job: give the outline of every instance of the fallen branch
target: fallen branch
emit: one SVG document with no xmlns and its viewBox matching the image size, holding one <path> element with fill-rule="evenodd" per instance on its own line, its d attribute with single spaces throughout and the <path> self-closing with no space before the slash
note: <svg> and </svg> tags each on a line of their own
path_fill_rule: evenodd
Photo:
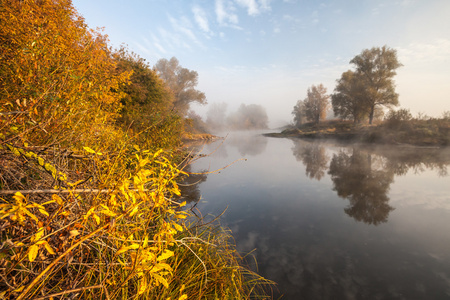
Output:
<svg viewBox="0 0 450 300">
<path fill-rule="evenodd" d="M 79 193 L 109 193 L 115 191 L 112 189 L 72 189 L 74 190 L 68 189 L 61 190 L 57 189 L 37 189 L 33 190 L 0 190 L 0 195 L 3 194 L 14 194 L 18 192 L 22 193 L 23 194 L 55 194 L 62 193 L 60 194 Z M 137 189 L 130 189 L 130 191 L 150 191 L 150 189 L 145 189 L 141 190 Z"/>
</svg>

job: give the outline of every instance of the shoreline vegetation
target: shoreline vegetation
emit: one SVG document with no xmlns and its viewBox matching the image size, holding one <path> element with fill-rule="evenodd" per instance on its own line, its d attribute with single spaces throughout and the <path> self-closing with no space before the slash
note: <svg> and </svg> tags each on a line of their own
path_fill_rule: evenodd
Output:
<svg viewBox="0 0 450 300">
<path fill-rule="evenodd" d="M 306 123 L 297 127 L 293 126 L 288 126 L 278 133 L 267 133 L 263 136 L 282 138 L 332 139 L 344 142 L 356 143 L 379 144 L 392 145 L 406 147 L 446 147 L 450 146 L 450 118 L 435 119 L 430 118 L 423 120 L 416 119 L 406 120 L 387 120 L 378 124 L 370 125 L 355 124 L 351 121 L 339 120 L 335 120 L 323 121 L 319 123 Z"/>
<path fill-rule="evenodd" d="M 188 209 L 182 193 L 181 178 L 188 175 L 189 158 L 181 148 L 183 137 L 209 139 L 213 137 L 188 130 L 197 119 L 188 115 L 189 101 L 205 102 L 204 94 L 191 88 L 169 84 L 141 58 L 124 48 L 110 49 L 106 35 L 96 30 L 89 29 L 69 0 L 2 0 L 0 7 L 0 184 L 0 299 L 155 299 L 174 300 L 197 299 L 267 299 L 273 284 L 245 267 L 244 259 L 237 251 L 229 231 L 217 221 L 206 223 L 194 213 L 195 206 Z M 160 66 L 171 64 L 175 71 L 187 74 L 195 86 L 197 73 L 180 67 L 176 59 L 160 61 Z"/>
</svg>

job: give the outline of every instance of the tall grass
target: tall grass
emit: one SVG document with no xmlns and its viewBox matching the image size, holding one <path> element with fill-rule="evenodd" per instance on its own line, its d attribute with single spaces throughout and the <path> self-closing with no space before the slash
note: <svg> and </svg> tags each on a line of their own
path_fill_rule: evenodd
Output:
<svg viewBox="0 0 450 300">
<path fill-rule="evenodd" d="M 172 197 L 180 195 L 176 179 L 182 172 L 173 163 L 171 154 L 161 151 L 154 153 L 141 150 L 137 146 L 131 149 L 124 149 L 113 155 L 86 147 L 83 151 L 66 158 L 66 164 L 75 168 L 66 168 L 72 174 L 88 172 L 83 168 L 95 165 L 96 171 L 90 174 L 97 179 L 88 182 L 71 182 L 72 178 L 48 162 L 49 152 L 42 151 L 38 154 L 27 149 L 3 144 L 1 160 L 8 165 L 34 165 L 33 168 L 18 170 L 30 180 L 30 169 L 34 170 L 40 189 L 30 184 L 29 189 L 14 192 L 3 189 L 0 207 L 1 271 L 0 296 L 6 299 L 43 299 L 59 297 L 65 299 L 234 299 L 267 298 L 263 286 L 271 283 L 242 267 L 242 261 L 232 243 L 228 232 L 216 224 L 203 225 L 200 220 L 193 224 L 191 211 L 182 208 L 186 204 L 174 201 Z M 53 162 L 59 156 L 52 150 Z M 2 174 L 2 181 L 12 181 Z M 80 159 L 84 160 L 83 165 L 76 162 Z M 58 186 L 51 186 L 58 180 Z M 59 155 L 66 151 L 58 150 Z"/>
</svg>

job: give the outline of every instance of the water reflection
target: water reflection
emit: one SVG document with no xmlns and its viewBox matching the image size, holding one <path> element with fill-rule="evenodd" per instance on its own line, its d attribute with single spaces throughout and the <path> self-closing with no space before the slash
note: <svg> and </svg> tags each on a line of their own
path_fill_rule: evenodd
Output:
<svg viewBox="0 0 450 300">
<path fill-rule="evenodd" d="M 237 148 L 238 152 L 243 156 L 255 156 L 263 153 L 267 146 L 267 138 L 259 134 L 250 135 L 247 133 L 243 133 L 241 135 L 234 133 L 229 139 L 227 145 Z"/>
<path fill-rule="evenodd" d="M 301 161 L 306 167 L 306 174 L 309 178 L 314 179 L 320 181 L 323 176 L 328 168 L 329 157 L 326 153 L 325 147 L 319 144 L 315 143 L 306 143 L 301 140 L 294 140 L 294 146 L 292 149 L 293 154 L 297 161 Z"/>
<path fill-rule="evenodd" d="M 437 149 L 427 149 L 417 148 L 399 149 L 395 151 L 382 148 L 377 148 L 375 152 L 388 158 L 387 168 L 391 170 L 397 175 L 405 175 L 411 168 L 416 175 L 427 170 L 435 170 L 439 177 L 449 176 L 447 168 L 450 163 L 450 152 Z"/>
<path fill-rule="evenodd" d="M 378 164 L 373 162 L 372 154 L 353 148 L 350 155 L 341 150 L 338 154 L 334 154 L 330 164 L 329 173 L 334 184 L 334 189 L 340 197 L 350 200 L 349 206 L 344 209 L 345 213 L 352 217 L 356 220 L 371 224 L 377 225 L 381 223 L 387 222 L 389 214 L 393 209 L 389 204 L 389 198 L 387 194 L 394 177 L 393 172 L 387 171 L 381 168 L 376 168 L 377 164 L 379 167 L 383 164 Z"/>
<path fill-rule="evenodd" d="M 182 197 L 182 199 L 188 203 L 193 202 L 197 202 L 201 199 L 200 184 L 207 181 L 207 176 L 206 171 L 202 171 L 193 173 L 191 171 L 191 165 L 186 165 L 183 170 L 185 172 L 189 174 L 182 177 L 178 184 Z"/>
<path fill-rule="evenodd" d="M 339 197 L 349 200 L 349 206 L 344 209 L 345 213 L 356 220 L 370 224 L 376 225 L 387 222 L 390 212 L 395 209 L 389 204 L 388 192 L 395 176 L 404 176 L 410 169 L 416 174 L 429 170 L 435 170 L 440 177 L 448 176 L 447 167 L 450 163 L 450 151 L 442 151 L 438 149 L 378 147 L 358 146 L 351 148 L 340 146 L 338 153 L 334 153 L 330 163 L 324 144 L 313 143 L 298 139 L 293 139 L 292 153 L 296 160 L 302 162 L 305 167 L 305 174 L 312 179 L 321 180 L 327 171 L 333 183 L 333 189 Z"/>
<path fill-rule="evenodd" d="M 312 143 L 306 140 L 268 139 L 266 141 L 253 139 L 255 133 L 234 138 L 232 133 L 217 150 L 219 142 L 204 147 L 206 155 L 216 150 L 211 156 L 199 160 L 193 167 L 193 171 L 220 168 L 247 154 L 248 162 L 235 164 L 218 174 L 210 174 L 199 186 L 203 200 L 196 205 L 202 214 L 218 215 L 228 207 L 221 219 L 222 224 L 230 228 L 239 251 L 244 255 L 252 251 L 258 263 L 257 270 L 263 276 L 276 282 L 285 299 L 447 299 L 450 294 L 450 241 L 448 235 L 450 228 L 450 204 L 448 178 L 447 168 L 450 163 L 450 150 L 406 149 L 395 147 L 349 146 L 333 143 Z"/>
</svg>

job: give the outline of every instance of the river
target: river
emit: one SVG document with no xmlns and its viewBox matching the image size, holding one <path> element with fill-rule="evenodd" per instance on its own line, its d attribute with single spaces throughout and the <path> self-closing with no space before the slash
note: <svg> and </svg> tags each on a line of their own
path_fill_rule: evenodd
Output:
<svg viewBox="0 0 450 300">
<path fill-rule="evenodd" d="M 229 133 L 225 140 L 205 145 L 200 153 L 210 155 L 193 162 L 191 171 L 212 171 L 228 166 L 219 172 L 198 177 L 200 181 L 191 195 L 200 199 L 197 206 L 201 214 L 215 216 L 227 209 L 219 221 L 231 230 L 240 254 L 251 252 L 258 262 L 257 266 L 249 260 L 250 267 L 266 278 L 275 281 L 274 299 L 322 299 L 450 299 L 450 178 L 449 174 L 450 148 L 445 150 L 354 145 L 345 145 L 334 142 L 319 142 L 311 140 L 267 138 L 256 132 Z"/>
</svg>

